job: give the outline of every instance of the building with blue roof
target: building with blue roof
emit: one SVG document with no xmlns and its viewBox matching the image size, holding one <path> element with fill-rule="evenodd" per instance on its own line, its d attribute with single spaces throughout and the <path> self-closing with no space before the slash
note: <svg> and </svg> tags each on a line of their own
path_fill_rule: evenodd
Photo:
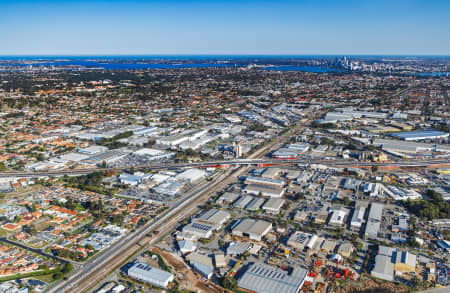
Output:
<svg viewBox="0 0 450 293">
<path fill-rule="evenodd" d="M 445 139 L 449 137 L 449 133 L 433 130 L 425 130 L 423 131 L 401 132 L 392 134 L 391 136 L 396 137 L 403 140 L 408 141 L 426 140 L 428 139 L 432 140 L 437 139 Z"/>
</svg>

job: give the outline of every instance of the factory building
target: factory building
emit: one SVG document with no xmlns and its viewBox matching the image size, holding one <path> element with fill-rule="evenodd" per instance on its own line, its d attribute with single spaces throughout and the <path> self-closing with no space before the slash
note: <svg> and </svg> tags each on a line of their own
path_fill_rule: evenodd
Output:
<svg viewBox="0 0 450 293">
<path fill-rule="evenodd" d="M 271 231 L 272 227 L 272 223 L 266 221 L 260 220 L 247 219 L 243 220 L 240 220 L 233 226 L 232 230 L 232 234 L 236 236 L 244 236 L 249 238 L 253 240 L 260 241 L 267 233 Z"/>
<path fill-rule="evenodd" d="M 442 139 L 446 139 L 449 137 L 449 133 L 433 130 L 425 130 L 423 131 L 401 132 L 393 134 L 391 136 L 407 141 L 432 140 Z"/>
<path fill-rule="evenodd" d="M 366 209 L 364 206 L 356 206 L 354 210 L 350 224 L 350 228 L 355 231 L 359 231 L 361 229 L 364 219 L 364 217 Z"/>
<path fill-rule="evenodd" d="M 394 274 L 399 275 L 407 273 L 415 273 L 416 264 L 417 260 L 417 256 L 407 251 L 403 251 L 390 247 L 384 246 L 380 246 L 378 253 L 375 259 L 375 266 L 371 272 L 371 275 L 378 278 L 389 281 L 394 281 Z"/>
<path fill-rule="evenodd" d="M 189 233 L 194 235 L 200 238 L 210 238 L 213 232 L 221 229 L 224 223 L 230 219 L 230 214 L 224 211 L 215 209 L 211 209 L 200 216 L 200 217 L 193 219 L 191 223 L 183 227 L 182 233 Z"/>
<path fill-rule="evenodd" d="M 273 214 L 277 214 L 279 213 L 282 206 L 284 205 L 285 201 L 284 199 L 278 198 L 271 198 L 263 205 L 262 209 L 267 213 Z"/>
<path fill-rule="evenodd" d="M 238 284 L 239 287 L 250 292 L 267 293 L 297 293 L 301 290 L 307 274 L 307 270 L 296 266 L 289 275 L 287 272 L 275 267 L 260 263 L 256 263 L 249 266 L 239 279 Z"/>
<path fill-rule="evenodd" d="M 279 198 L 283 196 L 285 192 L 285 188 L 277 186 L 264 184 L 249 184 L 244 187 L 243 192 L 254 195 L 260 195 L 264 196 L 269 197 Z"/>
<path fill-rule="evenodd" d="M 369 212 L 369 214 L 365 231 L 365 236 L 370 239 L 377 239 L 380 228 L 382 218 L 382 214 L 384 206 L 383 204 L 376 203 L 372 203 Z"/>
<path fill-rule="evenodd" d="M 148 264 L 139 262 L 134 264 L 131 268 L 128 269 L 128 275 L 133 278 L 155 286 L 162 288 L 166 288 L 170 282 L 174 281 L 174 277 L 171 273 L 152 267 Z"/>
</svg>

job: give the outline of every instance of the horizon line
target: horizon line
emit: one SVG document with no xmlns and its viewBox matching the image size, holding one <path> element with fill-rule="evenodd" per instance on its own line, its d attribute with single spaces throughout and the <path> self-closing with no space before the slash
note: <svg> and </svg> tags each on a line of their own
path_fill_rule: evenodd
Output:
<svg viewBox="0 0 450 293">
<path fill-rule="evenodd" d="M 95 54 L 46 54 L 0 54 L 0 57 L 57 57 L 59 56 L 64 57 L 69 56 L 78 57 L 95 57 L 100 56 L 104 57 L 111 56 L 144 56 L 142 57 L 149 56 L 264 56 L 277 56 L 281 57 L 304 56 L 374 56 L 374 57 L 378 56 L 382 57 L 383 56 L 411 57 L 450 57 L 450 54 L 383 54 L 350 54 L 352 53 L 344 54 L 335 54 L 331 53 L 327 54 L 243 54 L 235 53 L 231 54 L 223 53 L 221 54 L 217 53 L 213 54 L 205 53 L 206 54 L 199 53 L 194 54 L 186 53 L 187 54 L 179 53 L 166 53 L 134 54 L 103 54 L 99 53 Z"/>
</svg>

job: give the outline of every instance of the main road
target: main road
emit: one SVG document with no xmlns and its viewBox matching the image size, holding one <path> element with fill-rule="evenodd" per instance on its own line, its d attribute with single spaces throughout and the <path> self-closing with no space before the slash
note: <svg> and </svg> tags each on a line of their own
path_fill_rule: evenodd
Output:
<svg viewBox="0 0 450 293">
<path fill-rule="evenodd" d="M 180 169 L 202 167 L 244 166 L 245 165 L 266 165 L 315 164 L 320 164 L 332 167 L 359 166 L 362 167 L 376 166 L 421 167 L 450 164 L 450 159 L 444 159 L 409 160 L 402 160 L 387 162 L 363 162 L 344 160 L 337 160 L 315 159 L 306 158 L 292 159 L 243 159 L 227 160 L 207 161 L 187 163 L 158 163 L 146 165 L 141 165 L 131 166 L 135 169 L 149 169 L 153 170 L 168 169 Z M 68 175 L 70 176 L 88 174 L 97 171 L 120 171 L 130 169 L 131 165 L 118 168 L 100 168 L 78 169 L 64 169 L 52 171 L 32 172 L 4 172 L 0 173 L 0 178 L 16 177 L 17 178 L 30 178 L 59 176 Z"/>
</svg>

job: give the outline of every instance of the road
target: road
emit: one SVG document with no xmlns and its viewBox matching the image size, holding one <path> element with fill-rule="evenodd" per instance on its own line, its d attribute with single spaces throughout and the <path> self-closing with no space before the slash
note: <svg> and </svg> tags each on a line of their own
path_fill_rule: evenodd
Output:
<svg viewBox="0 0 450 293">
<path fill-rule="evenodd" d="M 64 263 L 68 262 L 68 260 L 64 259 L 59 257 L 45 252 L 40 249 L 30 247 L 18 242 L 17 242 L 7 239 L 7 237 L 1 237 L 0 240 L 0 242 L 4 242 L 12 245 L 17 246 L 22 248 L 33 252 L 44 256 L 61 262 Z M 74 262 L 71 263 L 75 266 L 79 265 L 78 263 Z"/>
<path fill-rule="evenodd" d="M 265 164 L 278 165 L 301 164 L 322 164 L 331 167 L 357 166 L 364 167 L 376 166 L 421 167 L 436 165 L 450 164 L 450 160 L 446 159 L 407 160 L 402 160 L 391 162 L 362 162 L 343 160 L 336 160 L 314 159 L 302 158 L 298 159 L 246 159 L 226 160 L 210 161 L 187 163 L 171 163 L 133 166 L 133 168 L 138 169 L 142 168 L 155 170 L 162 169 L 177 169 L 203 167 L 212 167 L 228 165 L 231 166 L 256 165 Z M 15 178 L 31 178 L 47 176 L 79 175 L 88 174 L 97 171 L 120 171 L 129 169 L 129 167 L 125 167 L 121 168 L 94 168 L 86 169 L 62 170 L 39 172 L 6 172 L 0 173 L 0 178 L 14 177 Z"/>
</svg>

